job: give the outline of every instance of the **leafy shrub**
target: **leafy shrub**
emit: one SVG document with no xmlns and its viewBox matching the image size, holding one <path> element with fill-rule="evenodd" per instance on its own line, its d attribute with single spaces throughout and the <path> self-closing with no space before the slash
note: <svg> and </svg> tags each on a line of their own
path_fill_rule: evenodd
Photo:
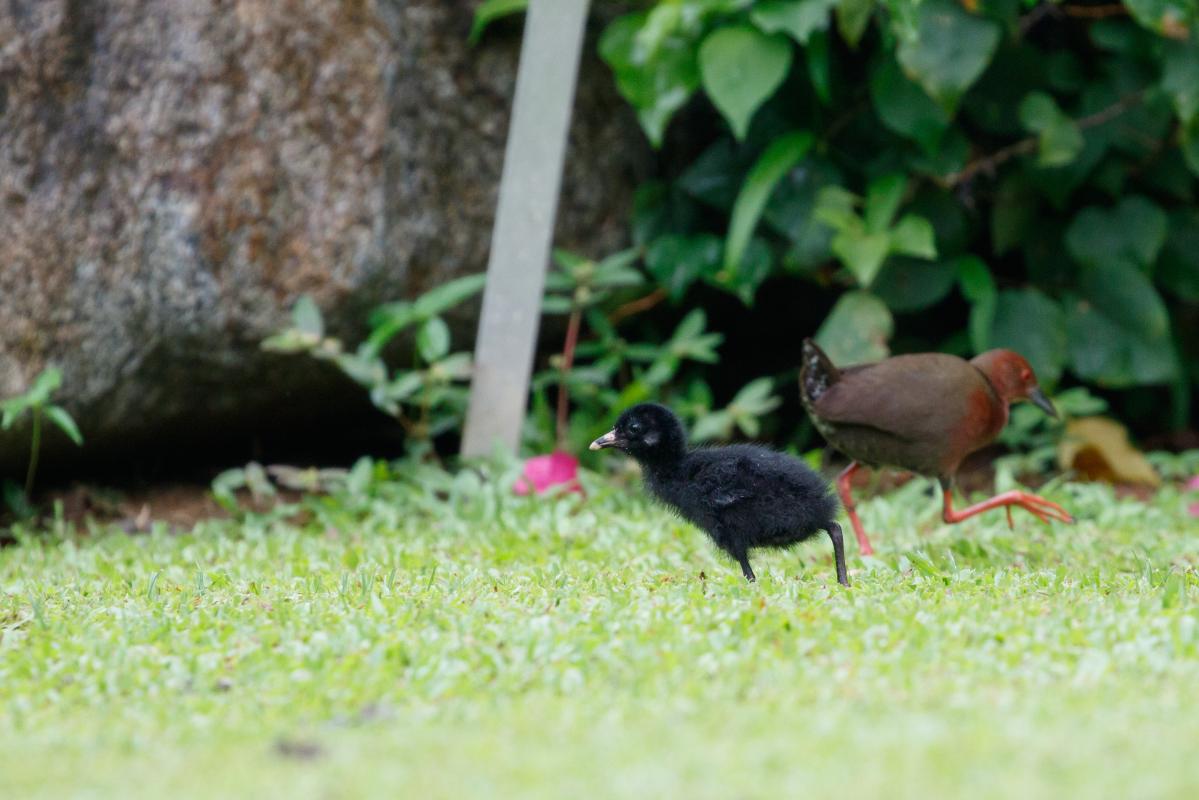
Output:
<svg viewBox="0 0 1199 800">
<path fill-rule="evenodd" d="M 1142 0 L 1106 6 L 1009 0 L 659 0 L 617 17 L 603 30 L 598 49 L 653 146 L 695 155 L 683 168 L 640 187 L 631 230 L 654 280 L 674 301 L 683 301 L 698 283 L 720 287 L 749 304 L 765 279 L 789 276 L 842 290 L 817 335 L 841 362 L 884 356 L 898 336 L 906 349 L 925 347 L 966 353 L 1004 345 L 1025 353 L 1044 382 L 1075 381 L 1108 390 L 1169 386 L 1174 425 L 1185 423 L 1195 379 L 1199 318 L 1192 309 L 1199 296 L 1199 212 L 1193 207 L 1199 154 L 1199 4 Z M 492 16 L 521 4 L 490 2 Z M 686 109 L 686 126 L 670 125 Z"/>
<path fill-rule="evenodd" d="M 645 294 L 648 281 L 642 272 L 633 268 L 640 254 L 630 249 L 596 262 L 559 250 L 554 253 L 556 267 L 547 277 L 543 311 L 547 314 L 568 314 L 563 352 L 533 377 L 533 409 L 524 440 L 533 452 L 545 452 L 553 448 L 584 454 L 588 443 L 611 427 L 614 414 L 638 402 L 651 399 L 671 402 L 694 426 L 693 439 L 730 438 L 735 426 L 750 436 L 758 431 L 758 419 L 776 407 L 779 400 L 770 395 L 774 381 L 762 377 L 743 389 L 726 409 L 714 410 L 712 394 L 706 382 L 688 367 L 716 363 L 723 335 L 708 331 L 705 311 L 693 309 L 671 331 L 643 330 L 644 340 L 631 341 L 621 328 L 637 312 L 653 306 L 664 293 L 657 291 Z M 550 391 L 554 390 L 556 405 L 551 408 Z M 635 299 L 625 303 L 618 302 L 631 294 Z"/>
<path fill-rule="evenodd" d="M 322 314 L 309 296 L 300 297 L 292 311 L 292 326 L 262 343 L 265 350 L 282 353 L 303 353 L 331 363 L 352 380 L 369 391 L 373 405 L 395 418 L 405 430 L 409 454 L 420 457 L 431 455 L 434 437 L 460 428 L 467 404 L 467 382 L 471 373 L 471 353 L 451 352 L 450 330 L 441 315 L 481 291 L 484 275 L 472 275 L 438 286 L 413 301 L 399 301 L 378 307 L 369 317 L 371 335 L 350 353 L 339 339 L 326 335 Z M 401 332 L 416 329 L 412 368 L 390 369 L 383 357 L 384 350 Z"/>
<path fill-rule="evenodd" d="M 47 420 L 78 446 L 83 446 L 83 437 L 77 425 L 66 409 L 50 401 L 62 384 L 62 373 L 57 367 L 47 367 L 33 381 L 24 393 L 0 401 L 0 430 L 9 431 L 27 416 L 31 417 L 30 430 L 30 449 L 25 481 L 23 487 L 6 480 L 2 487 L 5 503 L 16 516 L 27 518 L 36 513 L 32 503 L 32 495 L 42 444 L 43 419 Z"/>
</svg>

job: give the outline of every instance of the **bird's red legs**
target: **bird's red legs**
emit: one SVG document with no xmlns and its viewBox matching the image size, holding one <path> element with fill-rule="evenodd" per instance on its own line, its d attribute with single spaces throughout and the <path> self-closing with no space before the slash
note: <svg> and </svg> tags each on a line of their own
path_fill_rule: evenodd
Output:
<svg viewBox="0 0 1199 800">
<path fill-rule="evenodd" d="M 851 492 L 852 477 L 862 466 L 857 462 L 852 462 L 839 476 L 837 480 L 838 492 L 851 523 L 858 541 L 861 555 L 872 555 L 874 552 L 870 542 L 856 511 L 856 507 Z"/>
<path fill-rule="evenodd" d="M 1007 512 L 1009 525 L 1011 527 L 1011 507 L 1016 506 L 1023 508 L 1047 524 L 1053 519 L 1071 524 L 1075 520 L 1063 507 L 1036 495 L 1014 490 L 1006 492 L 961 510 L 955 510 L 952 506 L 952 491 L 948 488 L 943 488 L 943 520 L 948 523 L 956 523 L 983 512 L 1003 506 Z"/>
</svg>

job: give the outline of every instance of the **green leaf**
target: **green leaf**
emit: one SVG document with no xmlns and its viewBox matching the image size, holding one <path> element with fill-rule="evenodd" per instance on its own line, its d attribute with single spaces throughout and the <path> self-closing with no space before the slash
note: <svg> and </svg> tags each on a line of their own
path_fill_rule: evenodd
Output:
<svg viewBox="0 0 1199 800">
<path fill-rule="evenodd" d="M 614 253 L 600 260 L 597 265 L 597 280 L 607 275 L 623 274 L 635 264 L 642 254 L 638 248 L 628 248 L 628 249 Z"/>
<path fill-rule="evenodd" d="M 706 315 L 702 309 L 694 309 L 680 323 L 664 350 L 674 360 L 687 358 L 707 363 L 715 363 L 719 359 L 714 349 L 724 340 L 721 334 L 703 334 L 706 323 Z M 672 375 L 677 364 L 669 370 Z"/>
<path fill-rule="evenodd" d="M 823 33 L 813 33 L 808 44 L 804 50 L 808 73 L 810 81 L 817 96 L 823 104 L 827 105 L 831 102 L 832 90 L 831 74 L 832 70 L 828 36 Z"/>
<path fill-rule="evenodd" d="M 844 366 L 875 361 L 885 358 L 889 355 L 888 342 L 893 332 L 894 324 L 891 313 L 883 302 L 869 292 L 861 291 L 851 291 L 843 294 L 817 332 L 815 339 L 834 363 Z"/>
<path fill-rule="evenodd" d="M 554 248 L 552 251 L 552 258 L 555 264 L 563 270 L 572 275 L 580 268 L 590 263 L 590 260 L 582 256 L 561 248 Z"/>
<path fill-rule="evenodd" d="M 774 258 L 772 249 L 762 238 L 754 237 L 746 249 L 740 265 L 734 273 L 723 269 L 704 278 L 710 283 L 735 294 L 747 306 L 752 305 L 758 288 L 764 280 L 770 276 L 773 270 Z"/>
<path fill-rule="evenodd" d="M 450 344 L 450 334 L 447 324 L 439 317 L 433 317 L 425 322 L 417 337 L 417 348 L 422 359 L 427 363 L 432 363 L 442 358 L 448 353 Z"/>
<path fill-rule="evenodd" d="M 677 183 L 671 185 L 664 182 L 651 180 L 641 184 L 635 191 L 631 226 L 634 245 L 644 247 L 662 235 L 689 232 L 693 229 L 697 214 L 696 204 L 681 190 Z"/>
<path fill-rule="evenodd" d="M 1053 98 L 1043 92 L 1033 92 L 1026 96 L 1022 102 L 1019 110 L 1021 121 L 1028 131 L 1038 134 L 1039 164 L 1045 167 L 1056 167 L 1071 163 L 1083 150 L 1085 142 L 1077 124 L 1060 110 Z"/>
<path fill-rule="evenodd" d="M 49 366 L 36 376 L 30 388 L 25 394 L 30 405 L 36 407 L 45 405 L 62 384 L 62 373 L 57 367 Z"/>
<path fill-rule="evenodd" d="M 1054 301 L 1035 289 L 1028 288 L 1020 290 L 1004 290 L 997 295 L 993 319 L 988 338 L 988 348 L 1010 348 L 1026 358 L 1043 384 L 1052 385 L 1057 384 L 1067 353 L 1067 341 L 1064 314 L 1060 306 Z"/>
<path fill-rule="evenodd" d="M 948 111 L 955 109 L 962 96 L 980 77 L 992 58 L 1000 40 L 1001 30 L 997 24 L 988 19 L 970 14 L 953 0 L 925 0 L 916 11 L 916 35 L 901 39 L 896 51 L 897 57 L 906 74 L 922 86 L 929 95 Z"/>
<path fill-rule="evenodd" d="M 486 276 L 483 272 L 462 277 L 433 288 L 415 300 L 413 307 L 417 320 L 426 320 L 444 313 L 480 292 L 486 284 Z"/>
<path fill-rule="evenodd" d="M 786 134 L 775 139 L 751 169 L 733 207 L 724 258 L 724 268 L 733 273 L 739 268 L 742 257 L 774 188 L 783 176 L 803 158 L 812 146 L 813 138 L 809 133 L 796 131 Z"/>
<path fill-rule="evenodd" d="M 465 380 L 471 377 L 473 369 L 473 362 L 471 353 L 457 353 L 448 356 L 434 365 L 437 372 L 451 380 Z"/>
<path fill-rule="evenodd" d="M 677 185 L 691 196 L 714 208 L 727 211 L 731 209 L 744 182 L 743 178 L 753 166 L 752 154 L 747 147 L 738 147 L 732 139 L 722 137 L 702 153 L 684 172 L 678 180 Z"/>
<path fill-rule="evenodd" d="M 900 174 L 888 174 L 872 181 L 868 188 L 864 206 L 864 221 L 867 233 L 876 233 L 888 229 L 893 221 L 904 196 L 907 185 L 906 178 Z"/>
<path fill-rule="evenodd" d="M 829 227 L 814 217 L 819 193 L 825 187 L 836 187 L 843 179 L 841 172 L 831 161 L 809 153 L 800 166 L 787 172 L 772 193 L 763 214 L 763 219 L 773 230 L 789 239 L 792 246 L 786 257 L 792 266 L 802 269 L 813 268 L 828 261 L 831 257 L 830 245 L 833 234 Z"/>
<path fill-rule="evenodd" d="M 830 248 L 856 278 L 860 286 L 866 288 L 870 286 L 882 265 L 889 251 L 891 243 L 889 234 L 885 232 L 868 234 L 860 230 L 848 230 L 835 236 Z"/>
<path fill-rule="evenodd" d="M 1085 268 L 1079 277 L 1079 289 L 1083 297 L 1108 318 L 1135 335 L 1145 339 L 1158 341 L 1167 339 L 1169 334 L 1169 316 L 1164 304 L 1149 278 L 1132 264 L 1106 263 Z"/>
<path fill-rule="evenodd" d="M 985 262 L 974 256 L 965 256 L 955 260 L 960 289 L 964 297 L 971 302 L 978 302 L 996 294 L 996 285 L 993 277 Z"/>
<path fill-rule="evenodd" d="M 930 262 L 924 260 L 898 257 L 887 259 L 871 286 L 871 291 L 882 300 L 893 312 L 906 313 L 921 310 L 937 303 L 947 295 L 953 286 L 957 275 L 955 262 Z"/>
<path fill-rule="evenodd" d="M 1005 254 L 1025 242 L 1027 232 L 1033 224 L 1038 206 L 1037 193 L 1028 185 L 1023 173 L 1011 173 L 998 186 L 994 203 L 991 208 L 991 234 L 992 252 L 997 256 Z"/>
<path fill-rule="evenodd" d="M 574 304 L 570 297 L 562 295 L 547 295 L 542 299 L 541 309 L 543 314 L 564 314 L 569 313 L 574 309 Z"/>
<path fill-rule="evenodd" d="M 1193 175 L 1199 176 L 1199 117 L 1189 124 L 1182 127 L 1181 134 L 1180 148 L 1187 166 Z"/>
<path fill-rule="evenodd" d="M 839 0 L 764 0 L 755 5 L 750 14 L 750 18 L 756 26 L 766 33 L 771 34 L 785 32 L 802 45 L 807 45 L 811 36 L 814 32 L 826 30 L 829 23 L 830 12 L 838 5 Z"/>
<path fill-rule="evenodd" d="M 468 40 L 472 46 L 479 42 L 486 28 L 493 22 L 499 18 L 524 11 L 528 5 L 528 0 L 485 0 L 476 11 Z"/>
<path fill-rule="evenodd" d="M 910 214 L 904 216 L 891 231 L 891 242 L 889 251 L 893 253 L 931 260 L 937 257 L 934 230 L 929 221 L 919 216 Z"/>
<path fill-rule="evenodd" d="M 20 484 L 10 480 L 3 480 L 0 484 L 0 493 L 2 493 L 5 505 L 18 520 L 31 520 L 37 515 L 37 508 L 33 505 Z"/>
<path fill-rule="evenodd" d="M 294 327 L 300 332 L 319 339 L 324 336 L 324 325 L 321 313 L 312 297 L 306 294 L 298 299 L 293 308 L 292 314 Z"/>
<path fill-rule="evenodd" d="M 960 290 L 971 305 L 971 310 L 968 324 L 972 348 L 975 353 L 981 353 L 991 348 L 990 340 L 995 317 L 997 302 L 997 288 L 993 277 L 985 262 L 974 256 L 964 256 L 955 261 Z"/>
<path fill-rule="evenodd" d="M 726 411 L 719 411 L 702 415 L 694 425 L 690 433 L 690 440 L 695 442 L 720 441 L 729 439 L 733 429 L 734 421 L 732 415 Z"/>
<path fill-rule="evenodd" d="M 668 36 L 660 33 L 655 40 L 641 35 L 651 15 L 643 12 L 620 16 L 606 28 L 600 39 L 599 50 L 601 56 L 614 72 L 618 90 L 636 110 L 643 129 L 655 148 L 661 146 L 667 125 L 672 117 L 688 100 L 700 84 L 700 79 L 694 43 L 688 30 L 675 30 Z"/>
<path fill-rule="evenodd" d="M 55 405 L 46 407 L 45 412 L 47 419 L 51 422 L 70 438 L 77 446 L 83 446 L 83 438 L 81 433 L 75 422 L 68 412 L 62 407 Z"/>
<path fill-rule="evenodd" d="M 1071 367 L 1080 378 L 1111 388 L 1127 388 L 1135 385 L 1165 383 L 1173 380 L 1177 373 L 1177 361 L 1172 342 L 1167 338 L 1160 340 L 1149 340 L 1108 317 L 1098 308 L 1081 300 L 1072 308 L 1068 323 Z"/>
<path fill-rule="evenodd" d="M 738 391 L 730 403 L 730 408 L 735 408 L 737 414 L 751 414 L 760 416 L 770 412 L 780 405 L 781 399 L 772 395 L 774 384 L 773 378 L 764 377 L 755 380 L 747 384 Z"/>
<path fill-rule="evenodd" d="M 1161 255 L 1155 275 L 1158 281 L 1180 299 L 1193 303 L 1199 302 L 1199 221 L 1199 212 L 1191 208 L 1174 212 L 1170 218 L 1168 238 Z"/>
<path fill-rule="evenodd" d="M 854 209 L 860 199 L 851 192 L 838 185 L 822 187 L 817 194 L 813 214 L 815 219 L 836 231 L 843 232 L 856 228 L 860 230 L 865 227 Z"/>
<path fill-rule="evenodd" d="M 708 233 L 694 236 L 670 235 L 661 237 L 652 243 L 646 252 L 646 267 L 657 282 L 676 301 L 682 298 L 693 283 L 704 277 L 715 274 L 720 267 L 723 242 L 719 237 Z"/>
<path fill-rule="evenodd" d="M 719 27 L 705 38 L 699 50 L 699 63 L 703 86 L 714 104 L 726 119 L 738 139 L 745 139 L 753 114 L 775 91 L 785 78 L 792 59 L 792 47 L 784 36 L 768 35 L 748 26 Z"/>
<path fill-rule="evenodd" d="M 1162 89 L 1170 96 L 1180 122 L 1185 126 L 1189 125 L 1199 117 L 1199 46 L 1193 41 L 1164 43 L 1162 66 L 1163 66 Z"/>
<path fill-rule="evenodd" d="M 837 0 L 836 11 L 838 29 L 843 39 L 853 48 L 857 47 L 867 28 L 874 12 L 875 0 Z"/>
<path fill-rule="evenodd" d="M 918 85 L 905 76 L 893 58 L 883 58 L 872 72 L 869 88 L 874 109 L 885 126 L 894 132 L 918 143 L 926 153 L 934 153 L 950 122 L 950 115 L 940 106 Z"/>
<path fill-rule="evenodd" d="M 1124 198 L 1112 209 L 1089 207 L 1079 212 L 1071 223 L 1066 234 L 1066 243 L 1071 256 L 1080 263 L 1089 265 L 1133 263 L 1143 268 L 1153 264 L 1164 243 L 1167 232 L 1167 217 L 1159 207 L 1139 195 Z"/>
</svg>

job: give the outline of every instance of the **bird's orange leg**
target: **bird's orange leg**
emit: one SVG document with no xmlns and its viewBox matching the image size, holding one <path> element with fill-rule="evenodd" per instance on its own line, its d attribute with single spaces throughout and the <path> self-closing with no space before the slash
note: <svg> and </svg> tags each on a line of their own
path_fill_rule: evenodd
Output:
<svg viewBox="0 0 1199 800">
<path fill-rule="evenodd" d="M 1047 524 L 1052 520 L 1070 523 L 1074 523 L 1074 518 L 1062 507 L 1036 495 L 1015 490 L 1006 492 L 961 510 L 955 510 L 952 505 L 952 493 L 950 488 L 943 488 L 943 520 L 948 523 L 956 523 L 983 512 L 1003 506 L 1007 512 L 1009 525 L 1011 525 L 1011 507 L 1016 506 L 1023 508 Z"/>
<path fill-rule="evenodd" d="M 853 475 L 862 467 L 856 460 L 850 464 L 839 476 L 837 480 L 838 492 L 851 523 L 858 541 L 861 555 L 872 555 L 874 552 L 870 542 L 856 511 L 856 507 L 851 492 L 851 484 Z"/>
</svg>

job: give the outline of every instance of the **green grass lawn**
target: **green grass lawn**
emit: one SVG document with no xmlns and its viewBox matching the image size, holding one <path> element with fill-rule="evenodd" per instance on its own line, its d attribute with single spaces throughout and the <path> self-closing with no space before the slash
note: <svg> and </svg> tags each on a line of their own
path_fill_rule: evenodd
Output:
<svg viewBox="0 0 1199 800">
<path fill-rule="evenodd" d="M 130 797 L 691 797 L 1193 797 L 1199 795 L 1199 530 L 1176 489 L 1164 489 L 1152 505 L 1118 500 L 1102 485 L 1061 485 L 1048 493 L 1080 518 L 1076 526 L 1046 527 L 1019 511 L 1010 532 L 1000 511 L 952 528 L 939 523 L 937 502 L 921 480 L 861 506 L 880 554 L 868 563 L 851 556 L 851 590 L 837 587 L 827 539 L 753 559 L 760 583 L 751 585 L 696 531 L 644 502 L 636 488 L 591 481 L 589 500 L 521 500 L 507 496 L 508 476 L 489 484 L 467 472 L 454 479 L 359 480 L 334 496 L 306 499 L 307 521 L 288 524 L 280 514 L 205 523 L 187 534 L 49 531 L 0 551 L 0 797 Z"/>
</svg>

